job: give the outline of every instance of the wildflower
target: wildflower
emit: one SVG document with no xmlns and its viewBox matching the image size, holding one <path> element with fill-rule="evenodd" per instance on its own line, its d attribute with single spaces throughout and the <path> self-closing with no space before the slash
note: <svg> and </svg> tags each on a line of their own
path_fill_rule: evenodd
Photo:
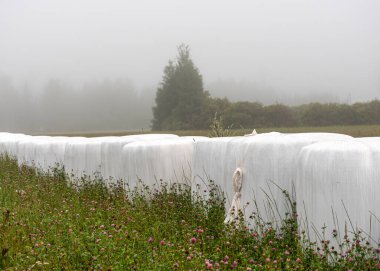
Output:
<svg viewBox="0 0 380 271">
<path fill-rule="evenodd" d="M 202 229 L 198 229 L 198 233 L 203 233 L 205 231 Z"/>
<path fill-rule="evenodd" d="M 298 257 L 296 260 L 297 263 L 300 263 L 301 261 L 300 257 L 299 259 Z"/>
<path fill-rule="evenodd" d="M 270 258 L 266 258 L 266 262 L 269 263 L 270 262 Z"/>
<path fill-rule="evenodd" d="M 161 246 L 164 246 L 165 245 L 165 241 L 163 240 L 161 240 L 160 243 Z"/>
<path fill-rule="evenodd" d="M 196 241 L 196 238 L 194 237 L 193 236 L 190 240 L 190 241 L 193 245 Z"/>
<path fill-rule="evenodd" d="M 148 243 L 152 243 L 153 242 L 153 238 L 151 237 L 150 238 L 149 236 Z"/>
<path fill-rule="evenodd" d="M 287 249 L 284 253 L 285 255 L 289 255 L 290 253 Z"/>
</svg>

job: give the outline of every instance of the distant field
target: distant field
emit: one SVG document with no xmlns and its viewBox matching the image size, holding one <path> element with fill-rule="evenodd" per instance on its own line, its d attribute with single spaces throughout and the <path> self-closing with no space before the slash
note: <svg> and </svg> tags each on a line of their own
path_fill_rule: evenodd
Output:
<svg viewBox="0 0 380 271">
<path fill-rule="evenodd" d="M 337 126 L 315 127 L 307 127 L 275 128 L 260 128 L 256 129 L 258 133 L 262 133 L 274 131 L 278 132 L 289 133 L 312 132 L 323 132 L 338 133 L 350 135 L 356 137 L 369 137 L 380 136 L 380 125 L 359 125 L 355 126 Z M 197 130 L 175 131 L 160 131 L 140 130 L 138 131 L 104 131 L 90 132 L 50 133 L 46 133 L 43 135 L 49 135 L 76 136 L 84 136 L 88 137 L 107 136 L 118 136 L 139 134 L 154 133 L 169 133 L 176 134 L 182 136 L 208 136 L 210 131 L 208 130 Z M 237 129 L 235 130 L 231 130 L 231 134 L 237 136 L 238 136 L 253 132 L 251 129 Z"/>
</svg>

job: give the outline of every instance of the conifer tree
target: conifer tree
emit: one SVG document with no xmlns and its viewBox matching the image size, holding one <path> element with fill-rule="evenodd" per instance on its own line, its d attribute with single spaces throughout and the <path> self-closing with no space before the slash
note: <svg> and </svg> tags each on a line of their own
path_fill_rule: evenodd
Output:
<svg viewBox="0 0 380 271">
<path fill-rule="evenodd" d="M 156 105 L 153 109 L 153 115 L 152 126 L 153 130 L 164 130 L 187 129 L 197 128 L 196 121 L 202 109 L 202 105 L 205 95 L 202 77 L 190 57 L 190 51 L 188 46 L 181 44 L 178 48 L 178 55 L 176 61 L 170 61 L 164 70 L 163 80 L 158 88 L 156 96 Z"/>
</svg>

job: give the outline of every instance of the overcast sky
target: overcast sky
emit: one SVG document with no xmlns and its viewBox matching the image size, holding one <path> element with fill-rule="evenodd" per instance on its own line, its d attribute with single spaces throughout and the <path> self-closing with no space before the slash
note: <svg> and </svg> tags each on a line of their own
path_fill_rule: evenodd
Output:
<svg viewBox="0 0 380 271">
<path fill-rule="evenodd" d="M 200 70 L 206 85 L 219 80 L 233 80 L 239 82 L 254 83 L 275 89 L 278 94 L 293 95 L 312 91 L 333 93 L 342 97 L 350 94 L 353 100 L 365 100 L 380 96 L 380 0 L 374 0 L 233 0 L 137 0 L 0 0 L 0 73 L 11 77 L 16 84 L 28 83 L 36 85 L 51 78 L 58 78 L 77 84 L 93 80 L 124 78 L 131 80 L 138 89 L 156 85 L 161 79 L 163 69 L 170 58 L 175 58 L 178 44 L 185 43 L 190 46 L 193 60 Z"/>
</svg>

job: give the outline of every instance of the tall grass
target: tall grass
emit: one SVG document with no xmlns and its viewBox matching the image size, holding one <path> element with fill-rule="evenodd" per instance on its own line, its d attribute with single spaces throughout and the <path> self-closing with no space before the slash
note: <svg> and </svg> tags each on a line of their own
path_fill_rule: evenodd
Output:
<svg viewBox="0 0 380 271">
<path fill-rule="evenodd" d="M 108 189 L 100 180 L 84 180 L 80 183 L 70 184 L 61 170 L 56 170 L 52 176 L 37 173 L 32 169 L 23 167 L 19 169 L 16 162 L 4 157 L 0 162 L 0 270 L 198 270 L 373 270 L 380 267 L 378 254 L 380 250 L 369 246 L 359 235 L 354 240 L 344 239 L 345 246 L 341 248 L 332 248 L 326 239 L 320 247 L 307 241 L 305 234 L 299 231 L 295 212 L 291 212 L 284 217 L 280 228 L 275 228 L 271 222 L 263 221 L 258 214 L 252 214 L 251 223 L 255 227 L 247 228 L 244 221 L 238 219 L 230 224 L 224 224 L 224 199 L 217 187 L 211 183 L 207 198 L 193 193 L 188 185 L 169 185 L 160 181 L 155 187 L 140 186 L 124 190 L 125 185 L 120 183 Z"/>
</svg>

